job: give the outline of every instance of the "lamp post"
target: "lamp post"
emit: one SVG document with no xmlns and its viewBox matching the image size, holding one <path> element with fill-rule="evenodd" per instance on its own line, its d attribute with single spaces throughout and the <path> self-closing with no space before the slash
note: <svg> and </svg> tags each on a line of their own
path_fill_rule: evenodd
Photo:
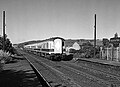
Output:
<svg viewBox="0 0 120 87">
<path fill-rule="evenodd" d="M 94 59 L 96 56 L 95 57 L 96 54 L 96 13 L 95 15 L 95 20 L 94 33 Z"/>
<path fill-rule="evenodd" d="M 3 50 L 5 53 L 5 36 L 6 38 L 5 33 L 5 11 L 3 11 Z"/>
</svg>

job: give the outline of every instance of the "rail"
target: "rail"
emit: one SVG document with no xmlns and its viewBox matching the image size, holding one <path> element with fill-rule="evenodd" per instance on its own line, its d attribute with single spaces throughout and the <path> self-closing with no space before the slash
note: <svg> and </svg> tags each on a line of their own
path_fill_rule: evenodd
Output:
<svg viewBox="0 0 120 87">
<path fill-rule="evenodd" d="M 34 71 L 36 75 L 42 86 L 43 87 L 52 87 L 48 82 L 43 76 L 42 74 L 41 76 L 41 74 L 33 64 L 24 56 L 29 63 L 32 68 Z"/>
</svg>

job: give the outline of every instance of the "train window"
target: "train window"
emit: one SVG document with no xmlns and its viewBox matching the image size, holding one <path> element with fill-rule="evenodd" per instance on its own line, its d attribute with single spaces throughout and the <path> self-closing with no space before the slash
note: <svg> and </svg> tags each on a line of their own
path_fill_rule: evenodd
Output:
<svg viewBox="0 0 120 87">
<path fill-rule="evenodd" d="M 49 45 L 48 43 L 46 44 L 47 46 L 48 49 L 48 45 Z"/>
<path fill-rule="evenodd" d="M 43 45 L 43 48 L 45 48 L 45 42 Z"/>
<path fill-rule="evenodd" d="M 41 48 L 40 44 L 38 47 L 39 48 Z"/>
<path fill-rule="evenodd" d="M 45 50 L 47 47 L 47 43 L 45 43 Z"/>
<path fill-rule="evenodd" d="M 49 49 L 53 49 L 53 42 L 50 42 L 49 45 L 50 46 Z"/>
<path fill-rule="evenodd" d="M 43 48 L 45 48 L 45 42 L 43 45 Z"/>
<path fill-rule="evenodd" d="M 51 49 L 51 43 L 48 43 L 48 48 Z"/>
<path fill-rule="evenodd" d="M 41 44 L 41 48 L 43 48 L 43 44 Z"/>
<path fill-rule="evenodd" d="M 62 41 L 62 46 L 64 46 L 64 41 Z"/>
</svg>

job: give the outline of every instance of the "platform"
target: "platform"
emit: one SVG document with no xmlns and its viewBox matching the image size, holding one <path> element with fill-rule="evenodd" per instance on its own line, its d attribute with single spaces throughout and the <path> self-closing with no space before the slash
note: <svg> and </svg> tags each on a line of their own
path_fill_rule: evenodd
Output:
<svg viewBox="0 0 120 87">
<path fill-rule="evenodd" d="M 116 61 L 104 60 L 100 59 L 88 58 L 90 59 L 84 58 L 79 58 L 77 59 L 84 60 L 94 62 L 96 62 L 104 64 L 116 66 L 120 66 L 120 62 Z"/>
</svg>

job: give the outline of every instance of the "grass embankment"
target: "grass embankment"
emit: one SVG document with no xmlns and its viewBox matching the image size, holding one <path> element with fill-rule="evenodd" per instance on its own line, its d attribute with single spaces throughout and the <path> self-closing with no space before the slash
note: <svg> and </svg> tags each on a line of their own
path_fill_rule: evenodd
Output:
<svg viewBox="0 0 120 87">
<path fill-rule="evenodd" d="M 2 71 L 3 66 L 8 60 L 9 62 L 11 58 L 10 57 L 9 58 L 10 54 L 6 52 L 3 52 L 3 50 L 0 50 L 0 71 Z"/>
<path fill-rule="evenodd" d="M 5 52 L 2 50 L 0 50 L 0 71 L 4 70 L 3 69 L 4 64 L 6 64 L 12 62 L 14 60 L 14 56 L 17 55 L 19 56 L 20 55 L 15 49 L 14 51 L 14 55 L 9 53 L 10 52 Z"/>
<path fill-rule="evenodd" d="M 36 76 L 36 75 L 32 69 L 27 61 L 22 55 L 16 52 L 16 54 L 9 57 L 11 57 L 11 60 L 6 62 L 5 63 L 3 67 L 3 69 L 0 73 L 0 87 L 41 87 L 41 85 L 39 81 Z"/>
</svg>

